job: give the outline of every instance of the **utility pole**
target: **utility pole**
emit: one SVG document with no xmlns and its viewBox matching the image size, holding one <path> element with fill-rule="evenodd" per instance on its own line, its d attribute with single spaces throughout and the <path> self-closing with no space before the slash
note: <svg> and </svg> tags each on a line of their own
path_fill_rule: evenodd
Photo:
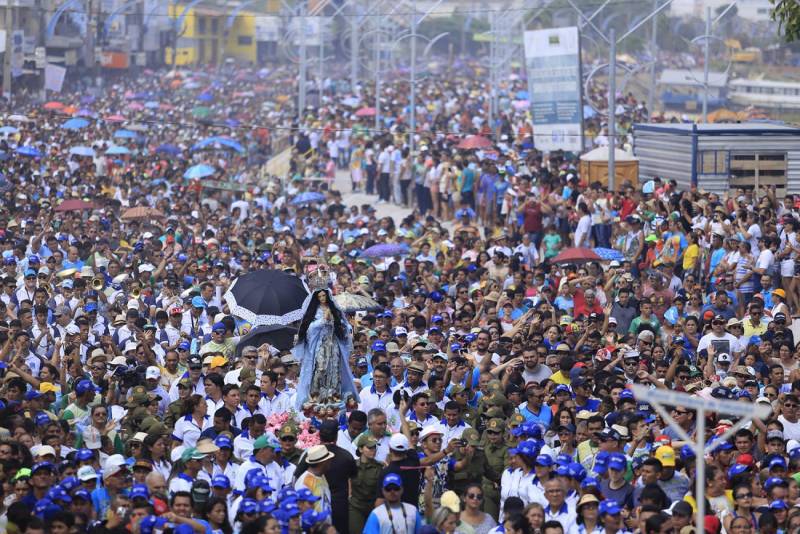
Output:
<svg viewBox="0 0 800 534">
<path fill-rule="evenodd" d="M 355 1 L 351 8 L 350 27 L 350 32 L 351 36 L 350 41 L 350 53 L 351 57 L 350 66 L 350 78 L 351 92 L 355 95 L 355 89 L 358 81 L 359 45 L 359 40 L 357 35 L 358 29 L 358 22 L 357 18 L 358 12 L 358 5 Z"/>
<path fill-rule="evenodd" d="M 652 62 L 650 68 L 650 84 L 648 94 L 648 103 L 650 115 L 652 117 L 655 111 L 656 76 L 657 52 L 657 16 L 654 16 L 652 20 L 651 41 L 651 50 Z M 658 4 L 658 0 L 653 0 L 653 11 L 657 10 Z"/>
<path fill-rule="evenodd" d="M 711 28 L 711 7 L 706 7 L 706 14 L 705 36 L 704 51 L 704 79 L 703 83 L 704 89 L 702 105 L 702 119 L 703 123 L 707 123 L 708 111 L 709 75 L 710 46 Z"/>
<path fill-rule="evenodd" d="M 489 75 L 489 127 L 492 131 L 494 127 L 494 102 L 495 80 L 495 75 L 496 67 L 495 63 L 496 57 L 496 32 L 495 15 L 494 11 L 489 12 L 490 22 L 490 31 L 491 37 L 489 54 L 490 58 Z"/>
<path fill-rule="evenodd" d="M 306 16 L 307 8 L 305 0 L 301 0 L 300 15 L 299 19 L 300 23 L 298 33 L 298 38 L 300 39 L 299 48 L 299 52 L 300 60 L 299 65 L 300 71 L 299 73 L 298 117 L 302 122 L 306 106 L 306 78 L 307 74 L 306 39 Z"/>
<path fill-rule="evenodd" d="M 11 60 L 12 36 L 14 23 L 12 9 L 10 5 L 11 0 L 6 0 L 6 5 L 4 9 L 4 17 L 3 26 L 5 29 L 5 50 L 3 60 L 3 78 L 2 93 L 10 102 L 11 94 Z"/>
<path fill-rule="evenodd" d="M 324 41 L 323 21 L 322 14 L 319 14 L 318 28 L 319 48 L 319 60 L 318 77 L 319 79 L 317 84 L 318 94 L 318 106 L 322 107 L 322 105 L 324 70 L 324 54 L 325 50 Z"/>
<path fill-rule="evenodd" d="M 382 41 L 381 40 L 381 29 L 380 18 L 376 16 L 376 23 L 378 24 L 378 28 L 375 34 L 374 61 L 375 63 L 375 117 L 374 126 L 377 134 L 380 128 L 380 124 L 381 106 L 380 102 L 381 80 L 381 64 L 380 49 Z"/>
<path fill-rule="evenodd" d="M 615 98 L 616 92 L 616 38 L 615 31 L 612 27 L 609 31 L 609 69 L 608 92 L 608 183 L 609 191 L 614 191 L 615 187 L 615 164 L 616 118 L 615 108 L 616 108 Z"/>
<path fill-rule="evenodd" d="M 416 121 L 416 48 L 417 10 L 417 1 L 413 0 L 411 19 L 411 53 L 410 106 L 410 121 L 409 144 L 410 152 L 413 156 L 415 147 Z"/>
</svg>

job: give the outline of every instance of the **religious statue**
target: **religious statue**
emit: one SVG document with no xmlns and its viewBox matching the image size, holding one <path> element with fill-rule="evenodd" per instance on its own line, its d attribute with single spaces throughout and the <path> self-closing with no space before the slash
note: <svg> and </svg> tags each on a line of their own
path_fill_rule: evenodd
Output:
<svg viewBox="0 0 800 534">
<path fill-rule="evenodd" d="M 303 305 L 303 316 L 298 330 L 296 346 L 291 351 L 300 363 L 300 373 L 296 396 L 296 409 L 301 410 L 309 406 L 329 410 L 333 408 L 342 409 L 350 396 L 358 402 L 358 395 L 349 364 L 349 357 L 352 351 L 352 329 L 345 316 L 337 306 L 329 286 L 330 278 L 326 269 L 321 268 L 306 277 L 310 292 Z"/>
</svg>

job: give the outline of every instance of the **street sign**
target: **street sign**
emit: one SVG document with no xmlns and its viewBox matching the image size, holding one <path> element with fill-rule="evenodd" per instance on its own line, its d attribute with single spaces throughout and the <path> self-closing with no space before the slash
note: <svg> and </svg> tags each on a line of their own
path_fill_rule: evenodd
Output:
<svg viewBox="0 0 800 534">
<path fill-rule="evenodd" d="M 45 47 L 36 47 L 34 50 L 34 58 L 37 69 L 41 69 L 45 68 L 46 60 L 46 51 Z"/>
<path fill-rule="evenodd" d="M 642 402 L 656 401 L 666 405 L 683 407 L 695 410 L 700 409 L 710 412 L 722 413 L 739 416 L 754 416 L 760 418 L 766 418 L 772 411 L 769 406 L 747 402 L 713 399 L 707 399 L 677 391 L 664 389 L 652 389 L 639 384 L 633 384 L 632 389 L 635 397 Z"/>
</svg>

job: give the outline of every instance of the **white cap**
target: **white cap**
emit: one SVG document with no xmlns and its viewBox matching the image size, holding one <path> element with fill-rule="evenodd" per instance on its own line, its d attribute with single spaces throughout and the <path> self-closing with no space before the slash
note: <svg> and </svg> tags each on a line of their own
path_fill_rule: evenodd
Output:
<svg viewBox="0 0 800 534">
<path fill-rule="evenodd" d="M 86 481 L 91 480 L 99 478 L 98 477 L 97 473 L 93 467 L 88 465 L 86 465 L 79 468 L 76 475 L 78 479 L 82 481 Z"/>
<path fill-rule="evenodd" d="M 127 309 L 139 310 L 139 304 L 137 300 L 136 299 L 132 299 L 128 301 L 127 305 Z"/>
<path fill-rule="evenodd" d="M 103 478 L 105 479 L 110 477 L 122 470 L 127 468 L 127 464 L 125 458 L 119 454 L 115 454 L 108 457 L 103 468 Z"/>
<path fill-rule="evenodd" d="M 138 268 L 139 273 L 148 272 L 152 272 L 155 270 L 155 266 L 152 266 L 154 265 L 147 263 L 143 263 L 145 264 L 141 264 Z"/>
<path fill-rule="evenodd" d="M 127 359 L 123 356 L 116 356 L 116 357 L 112 359 L 109 363 L 109 365 L 116 366 L 123 365 L 127 365 Z"/>
<path fill-rule="evenodd" d="M 174 464 L 179 461 L 180 461 L 182 454 L 186 447 L 182 445 L 174 448 L 172 450 L 170 454 L 171 462 Z"/>
<path fill-rule="evenodd" d="M 396 327 L 394 331 L 394 335 L 397 336 L 403 335 L 407 335 L 408 333 L 407 329 L 404 327 Z"/>
<path fill-rule="evenodd" d="M 153 234 L 151 232 L 147 231 L 142 236 L 143 239 L 151 239 L 153 238 Z"/>
<path fill-rule="evenodd" d="M 410 445 L 408 438 L 404 434 L 400 433 L 396 433 L 391 436 L 389 444 L 390 449 L 393 450 L 402 452 L 409 451 Z"/>
<path fill-rule="evenodd" d="M 138 344 L 134 341 L 127 341 L 125 344 L 124 351 L 122 351 L 126 353 L 130 351 L 135 351 L 137 348 Z"/>
<path fill-rule="evenodd" d="M 52 446 L 46 445 L 40 445 L 42 446 L 32 448 L 32 455 L 35 457 L 42 457 L 48 455 L 56 456 L 56 451 Z"/>
<path fill-rule="evenodd" d="M 69 324 L 65 329 L 65 330 L 66 335 L 76 335 L 80 334 L 80 330 L 78 326 L 74 324 Z"/>
<path fill-rule="evenodd" d="M 145 378 L 148 379 L 156 379 L 156 380 L 160 379 L 161 375 L 160 369 L 158 367 L 154 366 L 148 366 L 145 373 Z"/>
<path fill-rule="evenodd" d="M 420 434 L 419 441 L 422 442 L 428 437 L 432 435 L 445 435 L 438 424 L 436 424 L 425 427 Z"/>
<path fill-rule="evenodd" d="M 327 246 L 326 251 L 328 253 L 335 253 L 339 252 L 339 248 L 337 244 L 332 243 Z"/>
</svg>

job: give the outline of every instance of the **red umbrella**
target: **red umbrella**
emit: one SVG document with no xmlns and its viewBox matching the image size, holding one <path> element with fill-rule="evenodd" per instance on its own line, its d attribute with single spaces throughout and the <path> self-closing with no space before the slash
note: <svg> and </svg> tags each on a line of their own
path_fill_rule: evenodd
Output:
<svg viewBox="0 0 800 534">
<path fill-rule="evenodd" d="M 116 114 L 105 117 L 105 121 L 108 122 L 124 122 L 127 120 L 124 116 L 117 114 Z"/>
<path fill-rule="evenodd" d="M 54 208 L 54 211 L 60 212 L 73 211 L 88 210 L 95 209 L 97 206 L 91 202 L 86 201 L 81 199 L 68 199 L 63 202 Z"/>
<path fill-rule="evenodd" d="M 355 115 L 358 117 L 371 117 L 376 115 L 376 109 L 373 107 L 365 107 L 356 111 Z"/>
<path fill-rule="evenodd" d="M 47 110 L 56 110 L 64 108 L 64 104 L 55 101 L 51 101 L 44 104 L 43 108 Z"/>
<path fill-rule="evenodd" d="M 491 141 L 485 137 L 477 135 L 470 135 L 463 139 L 457 146 L 458 149 L 466 150 L 479 149 L 489 148 L 493 146 Z"/>
<path fill-rule="evenodd" d="M 552 259 L 552 263 L 580 263 L 594 261 L 602 261 L 602 258 L 591 249 L 583 247 L 577 247 L 573 248 L 568 248 L 563 250 L 556 256 Z"/>
</svg>

